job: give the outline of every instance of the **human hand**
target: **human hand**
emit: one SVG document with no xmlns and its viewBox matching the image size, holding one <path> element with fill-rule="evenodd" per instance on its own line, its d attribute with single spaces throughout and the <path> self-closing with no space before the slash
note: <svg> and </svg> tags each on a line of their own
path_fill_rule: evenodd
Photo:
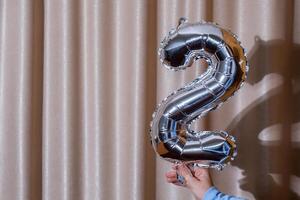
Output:
<svg viewBox="0 0 300 200">
<path fill-rule="evenodd" d="M 188 188 L 194 195 L 197 199 L 197 200 L 201 200 L 209 188 L 213 186 L 212 181 L 210 177 L 209 171 L 208 169 L 196 167 L 192 170 L 189 168 L 184 164 L 179 164 L 181 165 L 175 165 L 173 166 L 171 171 L 170 171 L 165 174 L 167 182 L 171 183 L 178 186 L 182 186 Z M 177 175 L 184 177 L 185 181 L 185 183 L 183 184 L 179 183 L 177 177 Z"/>
</svg>

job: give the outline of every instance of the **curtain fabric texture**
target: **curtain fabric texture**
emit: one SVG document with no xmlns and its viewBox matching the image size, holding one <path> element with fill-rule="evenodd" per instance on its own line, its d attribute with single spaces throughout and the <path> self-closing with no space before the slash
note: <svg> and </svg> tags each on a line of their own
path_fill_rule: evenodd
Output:
<svg viewBox="0 0 300 200">
<path fill-rule="evenodd" d="M 247 52 L 250 65 L 249 78 L 240 91 L 219 109 L 210 113 L 195 124 L 196 130 L 225 130 L 236 137 L 238 146 L 238 155 L 235 161 L 221 172 L 212 171 L 214 183 L 221 191 L 251 199 L 300 199 L 300 69 L 299 65 L 300 51 L 300 1 L 264 0 L 151 0 L 113 1 L 87 0 L 0 0 L 0 200 L 66 200 L 87 199 L 134 200 L 194 199 L 188 191 L 166 183 L 164 173 L 171 168 L 171 164 L 158 158 L 150 145 L 149 125 L 155 106 L 170 93 L 188 83 L 203 71 L 203 64 L 199 62 L 185 71 L 173 72 L 162 67 L 156 54 L 159 43 L 171 28 L 176 27 L 179 17 L 186 17 L 191 23 L 202 20 L 215 22 L 237 34 Z"/>
</svg>

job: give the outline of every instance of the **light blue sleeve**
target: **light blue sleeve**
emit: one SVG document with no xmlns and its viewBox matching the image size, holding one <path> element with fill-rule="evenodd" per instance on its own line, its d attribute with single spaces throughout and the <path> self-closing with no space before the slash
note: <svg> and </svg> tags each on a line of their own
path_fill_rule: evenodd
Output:
<svg viewBox="0 0 300 200">
<path fill-rule="evenodd" d="M 245 199 L 238 197 L 227 195 L 221 192 L 215 187 L 211 187 L 204 195 L 204 196 L 203 200 L 245 200 Z"/>
</svg>

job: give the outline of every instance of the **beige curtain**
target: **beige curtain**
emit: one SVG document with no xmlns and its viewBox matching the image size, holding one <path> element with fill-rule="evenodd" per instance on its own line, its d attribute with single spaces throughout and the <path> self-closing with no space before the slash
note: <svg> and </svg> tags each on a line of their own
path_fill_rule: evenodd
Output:
<svg viewBox="0 0 300 200">
<path fill-rule="evenodd" d="M 202 118 L 194 127 L 200 130 L 226 130 L 238 139 L 238 158 L 222 172 L 212 171 L 214 182 L 221 191 L 251 199 L 300 199 L 300 104 L 300 0 L 156 0 L 0 0 L 0 200 L 74 200 L 78 199 L 139 200 L 194 199 L 188 191 L 166 183 L 164 173 L 170 169 L 170 164 L 156 157 L 150 144 L 148 131 L 152 113 L 156 105 L 171 92 L 186 84 L 202 72 L 201 63 L 182 72 L 172 72 L 160 66 L 157 55 L 157 47 L 170 28 L 176 27 L 179 16 L 185 16 L 192 22 L 203 20 L 216 22 L 236 33 L 248 51 L 250 66 L 249 78 L 243 88 L 219 109 Z"/>
</svg>

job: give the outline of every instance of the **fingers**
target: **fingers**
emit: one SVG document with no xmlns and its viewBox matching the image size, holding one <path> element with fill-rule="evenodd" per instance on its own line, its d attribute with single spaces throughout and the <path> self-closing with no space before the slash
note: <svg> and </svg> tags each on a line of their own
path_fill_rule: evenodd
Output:
<svg viewBox="0 0 300 200">
<path fill-rule="evenodd" d="M 173 170 L 177 170 L 178 166 L 177 164 L 173 164 L 172 167 Z"/>
<path fill-rule="evenodd" d="M 194 170 L 194 175 L 197 179 L 202 180 L 204 178 L 210 178 L 209 169 L 205 168 L 195 167 Z"/>
<path fill-rule="evenodd" d="M 166 179 L 168 183 L 171 183 L 178 186 L 184 186 L 178 182 L 177 176 L 177 172 L 174 170 L 171 171 L 167 172 L 165 175 Z"/>
<path fill-rule="evenodd" d="M 197 181 L 194 177 L 190 169 L 184 164 L 180 164 L 177 169 L 178 176 L 179 175 L 184 177 L 186 186 L 188 187 L 190 186 Z"/>
<path fill-rule="evenodd" d="M 188 178 L 193 177 L 191 170 L 184 164 L 180 164 L 177 169 L 178 174 L 180 175 Z"/>
<path fill-rule="evenodd" d="M 182 164 L 178 165 L 173 165 L 172 168 L 173 170 L 170 171 L 165 174 L 167 182 L 172 183 L 176 185 L 182 186 L 186 186 L 188 187 L 194 184 L 199 181 L 210 182 L 211 182 L 210 176 L 209 174 L 209 170 L 205 168 L 201 168 L 197 167 L 194 168 L 193 171 L 186 166 L 185 164 Z M 184 179 L 184 185 L 183 185 L 179 183 L 177 175 L 182 176 Z"/>
<path fill-rule="evenodd" d="M 201 168 L 197 167 L 194 170 L 194 175 L 196 179 L 204 185 L 208 187 L 211 187 L 213 184 L 212 180 L 210 176 L 209 169 L 205 168 Z"/>
<path fill-rule="evenodd" d="M 172 182 L 177 180 L 177 175 L 176 171 L 172 170 L 172 171 L 167 172 L 165 175 L 168 182 Z"/>
</svg>

